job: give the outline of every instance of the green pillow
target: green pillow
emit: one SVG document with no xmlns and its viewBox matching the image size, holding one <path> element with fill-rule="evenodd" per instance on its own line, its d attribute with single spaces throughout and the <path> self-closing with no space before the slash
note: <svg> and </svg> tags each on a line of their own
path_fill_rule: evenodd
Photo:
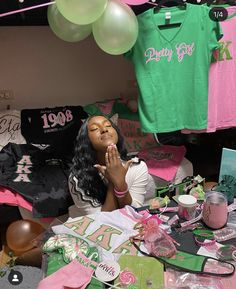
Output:
<svg viewBox="0 0 236 289">
<path fill-rule="evenodd" d="M 113 111 L 114 113 L 118 113 L 119 117 L 119 118 L 133 120 L 139 121 L 139 115 L 137 110 L 137 112 L 133 112 L 126 104 L 122 102 L 118 99 L 117 99 L 114 104 L 113 107 Z"/>
<path fill-rule="evenodd" d="M 107 100 L 99 102 L 94 102 L 96 103 L 89 104 L 83 107 L 83 108 L 90 116 L 97 115 L 104 115 L 110 118 L 113 114 L 114 115 L 113 109 L 113 105 L 115 101 L 114 99 L 110 100 Z"/>
</svg>

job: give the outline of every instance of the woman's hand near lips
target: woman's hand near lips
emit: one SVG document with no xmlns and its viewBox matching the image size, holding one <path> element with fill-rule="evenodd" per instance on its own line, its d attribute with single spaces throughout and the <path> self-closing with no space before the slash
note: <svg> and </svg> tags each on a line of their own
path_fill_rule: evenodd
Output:
<svg viewBox="0 0 236 289">
<path fill-rule="evenodd" d="M 125 177 L 129 167 L 132 162 L 132 160 L 127 161 L 123 164 L 120 158 L 116 145 L 112 144 L 107 147 L 107 150 L 105 156 L 105 166 L 97 164 L 95 166 L 98 170 L 108 181 L 109 182 L 113 184 L 114 188 L 118 191 L 122 191 L 127 190 L 127 185 L 125 181 Z"/>
</svg>

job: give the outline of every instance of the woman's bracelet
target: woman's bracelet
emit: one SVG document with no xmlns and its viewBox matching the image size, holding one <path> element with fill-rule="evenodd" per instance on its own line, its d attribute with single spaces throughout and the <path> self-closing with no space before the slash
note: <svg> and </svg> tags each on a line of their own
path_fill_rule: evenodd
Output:
<svg viewBox="0 0 236 289">
<path fill-rule="evenodd" d="M 117 191 L 114 187 L 114 192 L 116 197 L 119 198 L 123 198 L 129 190 L 127 185 L 127 189 L 124 191 Z"/>
</svg>

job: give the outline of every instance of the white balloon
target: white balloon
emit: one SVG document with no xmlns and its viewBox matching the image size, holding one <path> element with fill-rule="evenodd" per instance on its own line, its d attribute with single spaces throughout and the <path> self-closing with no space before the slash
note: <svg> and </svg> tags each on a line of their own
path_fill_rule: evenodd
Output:
<svg viewBox="0 0 236 289">
<path fill-rule="evenodd" d="M 100 18 L 92 24 L 92 29 L 94 38 L 98 46 L 103 50 L 108 53 L 113 55 L 117 55 L 122 54 L 130 50 L 135 43 L 137 39 L 138 33 L 138 22 L 136 16 L 130 7 L 124 3 L 117 0 L 109 0 L 106 8 L 104 12 Z"/>
<path fill-rule="evenodd" d="M 98 19 L 101 16 L 105 9 L 107 5 L 107 0 L 56 0 L 56 4 L 58 8 L 58 9 L 63 16 L 71 22 L 76 23 L 74 24 L 84 25 L 92 23 Z"/>
<path fill-rule="evenodd" d="M 78 25 L 73 23 L 69 21 L 63 16 L 61 14 L 58 10 L 56 4 L 53 4 L 48 7 L 47 15 L 49 24 L 49 26 L 56 36 L 65 41 L 72 42 L 77 42 L 84 39 L 90 35 L 92 31 L 92 26 L 91 24 L 87 25 Z"/>
</svg>

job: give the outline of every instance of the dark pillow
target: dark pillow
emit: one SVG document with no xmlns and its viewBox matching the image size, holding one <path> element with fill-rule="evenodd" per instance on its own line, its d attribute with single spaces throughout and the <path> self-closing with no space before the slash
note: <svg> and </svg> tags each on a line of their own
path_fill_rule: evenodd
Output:
<svg viewBox="0 0 236 289">
<path fill-rule="evenodd" d="M 32 109 L 25 109 L 21 111 L 21 132 L 24 137 L 28 143 L 50 145 L 52 150 L 63 152 L 73 151 L 74 145 L 75 140 L 78 132 L 82 124 L 82 120 L 88 117 L 88 114 L 84 110 L 82 106 L 65 106 L 63 107 L 44 108 Z"/>
</svg>

